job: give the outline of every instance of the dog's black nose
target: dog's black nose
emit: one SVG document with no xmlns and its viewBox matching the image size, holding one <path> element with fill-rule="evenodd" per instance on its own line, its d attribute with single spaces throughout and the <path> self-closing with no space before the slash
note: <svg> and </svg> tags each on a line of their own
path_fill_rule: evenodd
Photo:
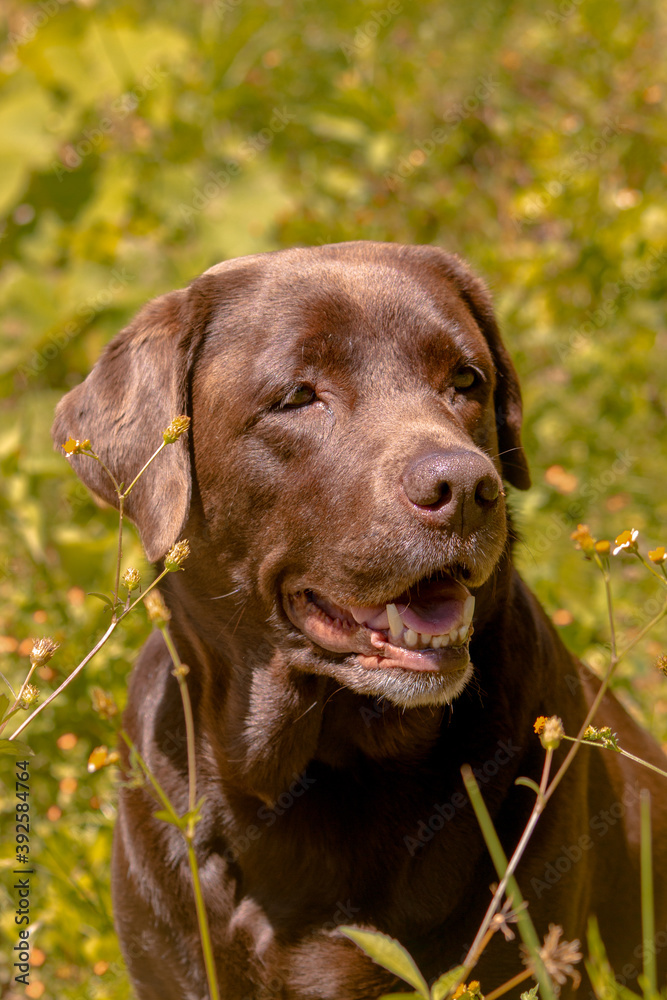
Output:
<svg viewBox="0 0 667 1000">
<path fill-rule="evenodd" d="M 496 504 L 503 491 L 499 475 L 486 457 L 470 450 L 451 452 L 436 452 L 421 456 L 408 463 L 401 480 L 404 492 L 414 507 L 416 513 L 422 514 L 431 522 L 469 531 L 481 525 L 486 515 Z"/>
</svg>

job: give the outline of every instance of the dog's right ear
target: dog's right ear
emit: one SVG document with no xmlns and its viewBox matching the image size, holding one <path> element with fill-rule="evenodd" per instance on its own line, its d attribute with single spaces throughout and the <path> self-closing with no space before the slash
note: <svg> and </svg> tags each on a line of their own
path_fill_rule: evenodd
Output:
<svg viewBox="0 0 667 1000">
<path fill-rule="evenodd" d="M 187 413 L 188 375 L 198 336 L 191 323 L 188 290 L 171 292 L 147 304 L 129 325 L 111 342 L 87 378 L 63 398 L 57 408 L 52 433 L 55 445 L 59 450 L 69 438 L 90 440 L 92 449 L 122 484 L 129 485 L 162 441 L 162 432 L 175 416 Z M 191 478 L 188 438 L 186 434 L 164 449 L 133 489 L 125 503 L 126 514 L 137 526 L 149 560 L 158 561 L 179 538 L 188 516 L 191 491 Z M 117 508 L 118 499 L 109 477 L 95 459 L 85 455 L 72 455 L 69 459 L 78 476 L 91 491 Z"/>
</svg>

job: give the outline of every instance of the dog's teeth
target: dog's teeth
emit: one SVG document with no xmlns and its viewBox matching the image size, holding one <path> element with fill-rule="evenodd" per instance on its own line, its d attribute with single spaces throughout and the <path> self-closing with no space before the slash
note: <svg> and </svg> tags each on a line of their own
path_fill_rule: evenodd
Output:
<svg viewBox="0 0 667 1000">
<path fill-rule="evenodd" d="M 432 648 L 436 649 L 440 648 L 441 640 L 441 635 L 433 635 L 431 639 L 431 644 Z"/>
<path fill-rule="evenodd" d="M 450 635 L 444 634 L 439 637 L 440 639 L 440 647 L 443 648 L 449 646 L 450 642 Z"/>
<path fill-rule="evenodd" d="M 459 641 L 462 641 L 467 637 L 469 625 L 465 625 L 458 629 L 458 635 Z"/>
<path fill-rule="evenodd" d="M 463 613 L 463 622 L 467 628 L 472 620 L 475 603 L 475 598 L 473 595 L 469 595 L 464 602 Z"/>
<path fill-rule="evenodd" d="M 448 633 L 449 642 L 453 643 L 458 642 L 458 636 L 459 628 L 457 627 L 453 629 Z"/>
<path fill-rule="evenodd" d="M 425 647 L 429 645 L 432 639 L 432 634 L 422 633 L 420 637 L 420 645 Z"/>
<path fill-rule="evenodd" d="M 388 617 L 390 638 L 394 639 L 399 639 L 402 633 L 404 626 L 395 604 L 387 604 L 386 608 Z"/>
<path fill-rule="evenodd" d="M 405 633 L 404 640 L 406 644 L 411 647 L 416 647 L 418 640 L 418 633 L 411 629 L 407 629 Z"/>
</svg>

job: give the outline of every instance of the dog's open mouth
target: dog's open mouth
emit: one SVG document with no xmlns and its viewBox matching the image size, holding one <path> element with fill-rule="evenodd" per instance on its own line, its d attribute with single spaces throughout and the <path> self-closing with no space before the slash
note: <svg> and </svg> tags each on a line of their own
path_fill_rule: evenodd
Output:
<svg viewBox="0 0 667 1000">
<path fill-rule="evenodd" d="M 465 668 L 469 661 L 468 643 L 471 635 L 475 599 L 465 586 L 449 575 L 420 581 L 386 604 L 370 606 L 340 605 L 311 589 L 300 590 L 286 595 L 286 610 L 291 621 L 312 641 L 325 649 L 338 653 L 355 653 L 360 664 L 367 668 L 397 668 L 416 671 L 448 672 Z"/>
</svg>

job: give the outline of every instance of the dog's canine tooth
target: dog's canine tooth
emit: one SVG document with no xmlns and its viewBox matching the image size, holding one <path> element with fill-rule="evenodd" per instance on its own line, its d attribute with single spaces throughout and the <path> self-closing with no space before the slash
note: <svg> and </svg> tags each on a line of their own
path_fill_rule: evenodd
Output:
<svg viewBox="0 0 667 1000">
<path fill-rule="evenodd" d="M 387 604 L 386 607 L 389 624 L 389 631 L 391 639 L 398 639 L 402 634 L 404 627 L 403 623 L 398 612 L 395 604 Z"/>
<path fill-rule="evenodd" d="M 406 644 L 411 647 L 416 647 L 418 640 L 418 633 L 411 629 L 407 629 L 405 633 L 404 640 Z"/>
<path fill-rule="evenodd" d="M 466 599 L 464 603 L 462 620 L 466 627 L 469 625 L 472 620 L 475 603 L 475 598 L 473 595 L 469 595 Z"/>
<path fill-rule="evenodd" d="M 467 637 L 469 626 L 465 625 L 458 629 L 458 633 L 459 641 L 463 641 Z"/>
</svg>

